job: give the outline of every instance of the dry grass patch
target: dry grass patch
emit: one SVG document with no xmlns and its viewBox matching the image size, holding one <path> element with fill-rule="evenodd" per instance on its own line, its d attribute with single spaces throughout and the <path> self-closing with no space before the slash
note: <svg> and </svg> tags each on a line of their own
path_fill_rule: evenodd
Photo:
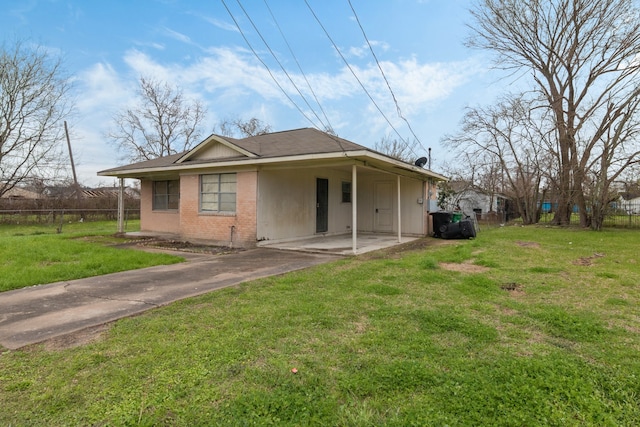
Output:
<svg viewBox="0 0 640 427">
<path fill-rule="evenodd" d="M 538 242 L 526 241 L 516 241 L 515 244 L 521 247 L 538 248 L 542 247 L 541 246 Z"/>
<path fill-rule="evenodd" d="M 489 271 L 490 269 L 487 267 L 482 266 L 473 264 L 468 261 L 463 263 L 439 263 L 438 265 L 445 270 L 466 273 L 484 273 Z"/>
<path fill-rule="evenodd" d="M 48 351 L 59 351 L 74 348 L 101 341 L 105 339 L 107 333 L 111 328 L 111 323 L 88 328 L 61 336 L 52 338 L 44 342 L 44 348 Z"/>
</svg>

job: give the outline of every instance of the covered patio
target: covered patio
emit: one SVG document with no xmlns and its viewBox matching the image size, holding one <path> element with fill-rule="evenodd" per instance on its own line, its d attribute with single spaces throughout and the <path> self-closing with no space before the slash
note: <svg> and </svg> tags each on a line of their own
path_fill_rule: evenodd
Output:
<svg viewBox="0 0 640 427">
<path fill-rule="evenodd" d="M 353 236 L 349 234 L 326 236 L 316 236 L 309 238 L 285 242 L 273 243 L 265 243 L 259 244 L 259 247 L 315 253 L 327 253 L 347 256 L 350 255 L 357 255 L 406 243 L 419 239 L 421 237 L 411 236 L 403 236 L 399 239 L 397 235 L 388 233 L 358 233 L 356 247 L 354 251 L 354 246 Z"/>
</svg>

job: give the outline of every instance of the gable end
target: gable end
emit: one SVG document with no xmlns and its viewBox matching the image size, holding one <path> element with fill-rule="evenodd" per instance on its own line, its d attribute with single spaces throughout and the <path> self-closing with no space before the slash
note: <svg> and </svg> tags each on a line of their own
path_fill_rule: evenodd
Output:
<svg viewBox="0 0 640 427">
<path fill-rule="evenodd" d="M 245 157 L 247 156 L 237 150 L 217 142 L 204 147 L 188 159 L 191 160 L 211 160 L 231 158 L 238 157 Z"/>
</svg>

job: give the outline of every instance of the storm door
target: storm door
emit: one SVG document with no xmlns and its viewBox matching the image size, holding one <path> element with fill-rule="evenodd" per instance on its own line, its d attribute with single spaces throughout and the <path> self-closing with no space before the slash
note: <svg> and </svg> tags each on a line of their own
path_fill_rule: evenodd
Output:
<svg viewBox="0 0 640 427">
<path fill-rule="evenodd" d="M 317 178 L 316 185 L 316 233 L 322 233 L 328 231 L 328 179 L 321 178 Z"/>
</svg>

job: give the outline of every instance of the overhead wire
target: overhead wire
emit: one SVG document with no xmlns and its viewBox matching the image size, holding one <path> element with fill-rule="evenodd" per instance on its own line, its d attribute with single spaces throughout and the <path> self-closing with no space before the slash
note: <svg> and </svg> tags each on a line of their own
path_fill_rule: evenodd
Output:
<svg viewBox="0 0 640 427">
<path fill-rule="evenodd" d="M 306 75 L 299 61 L 280 26 L 269 5 L 268 4 L 267 0 L 264 0 L 265 5 L 269 11 L 270 15 L 273 20 L 289 51 L 296 63 L 301 74 L 305 80 L 306 84 L 313 96 L 325 119 L 328 126 L 327 130 L 334 132 L 334 130 L 326 113 L 320 102 L 318 97 L 315 92 Z"/>
<path fill-rule="evenodd" d="M 341 51 L 320 20 L 313 9 L 308 2 L 308 0 L 304 0 L 308 8 L 324 32 L 327 37 L 331 42 L 334 48 L 337 52 L 354 77 L 358 82 L 363 90 L 380 113 L 389 125 L 399 137 L 401 141 L 407 144 L 404 137 L 400 133 L 382 110 L 366 88 L 349 63 L 344 56 Z"/>
<path fill-rule="evenodd" d="M 291 82 L 310 109 L 323 126 L 325 131 L 338 145 L 343 152 L 348 156 L 342 142 L 337 136 L 317 97 L 305 75 L 305 78 L 315 98 L 327 121 L 327 125 L 325 125 L 311 106 L 276 56 L 252 20 L 248 13 L 241 4 L 239 0 L 237 0 L 239 5 L 267 47 Z M 248 40 L 231 11 L 226 4 L 224 0 L 221 0 L 227 11 L 231 17 L 242 36 L 254 55 L 265 67 L 276 84 L 289 100 L 307 120 L 311 123 L 314 128 L 319 128 L 302 110 L 293 100 L 279 83 L 269 67 L 257 53 Z M 265 0 L 268 10 L 271 11 Z M 295 57 L 291 48 L 291 54 Z M 304 74 L 300 65 L 300 71 Z M 285 42 L 289 45 L 285 37 Z"/>
<path fill-rule="evenodd" d="M 246 10 L 243 6 L 240 0 L 236 0 L 238 4 L 251 24 L 258 35 L 281 69 L 302 99 L 309 108 L 318 121 L 320 122 L 325 129 L 328 127 L 322 120 L 311 106 L 297 85 L 281 62 L 268 43 Z"/>
<path fill-rule="evenodd" d="M 296 108 L 314 127 L 318 127 L 307 115 L 298 105 L 291 97 L 278 81 L 267 64 L 258 54 L 249 41 L 241 27 L 233 14 L 227 5 L 225 0 L 221 0 L 222 3 L 237 27 L 239 32 L 254 55 L 262 64 L 264 66 L 274 82 L 287 98 Z"/>
<path fill-rule="evenodd" d="M 335 133 L 327 115 L 300 64 L 296 56 L 266 0 L 264 2 L 272 18 L 306 82 L 309 89 L 312 94 L 326 121 L 326 125 L 311 105 L 272 49 L 240 1 L 236 1 L 270 53 L 304 102 L 315 117 L 330 134 Z M 305 0 L 306 5 L 345 64 L 368 97 L 385 120 L 404 144 L 413 154 L 417 155 L 411 146 L 399 132 L 374 99 L 353 69 L 309 3 Z M 224 6 L 250 50 L 266 69 L 272 79 L 287 98 L 296 108 L 314 127 L 318 127 L 314 121 L 309 117 L 291 97 L 279 82 L 269 67 L 252 45 L 225 1 L 221 0 Z M 408 121 L 403 115 L 396 97 L 384 72 L 350 0 L 347 0 L 371 52 L 391 94 L 399 116 L 407 125 L 413 136 L 424 150 L 423 145 Z M 337 141 L 343 150 L 342 144 Z"/>
<path fill-rule="evenodd" d="M 426 151 L 426 149 L 414 131 L 410 123 L 402 113 L 399 103 L 383 70 L 376 54 L 369 40 L 357 14 L 352 4 L 351 0 L 347 0 L 365 40 L 383 78 L 391 95 L 397 111 L 398 115 L 407 125 L 410 131 L 416 140 L 420 145 L 422 149 Z"/>
</svg>

